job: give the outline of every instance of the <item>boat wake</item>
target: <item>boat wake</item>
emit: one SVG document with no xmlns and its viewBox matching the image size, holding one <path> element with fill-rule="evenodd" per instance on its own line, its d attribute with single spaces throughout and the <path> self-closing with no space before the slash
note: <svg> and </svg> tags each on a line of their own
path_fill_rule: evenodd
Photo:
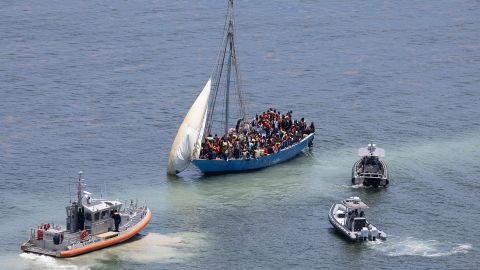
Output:
<svg viewBox="0 0 480 270">
<path fill-rule="evenodd" d="M 90 269 L 86 266 L 81 267 L 70 263 L 68 261 L 44 255 L 40 255 L 31 253 L 21 253 L 20 256 L 24 261 L 24 262 L 28 268 L 37 269 L 76 269 Z M 22 269 L 21 267 L 17 269 Z"/>
<path fill-rule="evenodd" d="M 371 246 L 374 249 L 380 250 L 388 256 L 410 256 L 433 257 L 437 257 L 450 256 L 456 254 L 466 254 L 472 249 L 472 245 L 467 243 L 462 244 L 454 243 L 442 243 L 436 240 L 421 240 L 408 237 L 406 240 L 395 243 L 388 242 L 372 243 Z"/>
<path fill-rule="evenodd" d="M 164 235 L 156 233 L 150 233 L 140 238 L 137 236 L 130 241 L 113 247 L 104 249 L 76 257 L 63 259 L 29 253 L 22 253 L 20 256 L 28 268 L 37 269 L 85 269 L 109 267 L 117 268 L 126 263 L 172 263 L 181 262 L 194 256 L 194 250 L 205 244 L 206 240 L 202 234 L 185 232 L 176 234 Z"/>
<path fill-rule="evenodd" d="M 183 233 L 168 235 L 164 235 L 156 233 L 150 233 L 139 240 L 130 242 L 116 247 L 110 250 L 104 250 L 107 254 L 118 257 L 122 260 L 144 263 L 153 262 L 179 262 L 194 256 L 194 253 L 190 251 L 196 247 L 203 245 L 205 241 L 202 235 L 195 233 Z"/>
</svg>

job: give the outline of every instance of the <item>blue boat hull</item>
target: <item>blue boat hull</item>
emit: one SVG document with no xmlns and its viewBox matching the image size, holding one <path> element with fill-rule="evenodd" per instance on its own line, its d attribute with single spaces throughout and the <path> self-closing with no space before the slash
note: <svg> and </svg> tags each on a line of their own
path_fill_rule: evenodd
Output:
<svg viewBox="0 0 480 270">
<path fill-rule="evenodd" d="M 240 172 L 245 171 L 259 169 L 271 166 L 291 159 L 301 153 L 314 139 L 314 134 L 312 133 L 293 146 L 283 149 L 276 153 L 261 157 L 257 159 L 241 159 L 221 160 L 217 159 L 213 160 L 199 159 L 192 160 L 192 163 L 202 171 L 202 173 L 209 174 L 216 174 Z"/>
</svg>

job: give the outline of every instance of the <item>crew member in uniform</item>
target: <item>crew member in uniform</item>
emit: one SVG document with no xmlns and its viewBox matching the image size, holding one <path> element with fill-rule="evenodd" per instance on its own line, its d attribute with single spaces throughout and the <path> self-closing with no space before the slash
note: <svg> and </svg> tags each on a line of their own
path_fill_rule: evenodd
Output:
<svg viewBox="0 0 480 270">
<path fill-rule="evenodd" d="M 119 226 L 121 222 L 121 217 L 119 213 L 118 214 L 117 210 L 113 210 L 115 211 L 111 215 L 114 220 L 115 228 L 115 232 L 119 232 Z"/>
</svg>

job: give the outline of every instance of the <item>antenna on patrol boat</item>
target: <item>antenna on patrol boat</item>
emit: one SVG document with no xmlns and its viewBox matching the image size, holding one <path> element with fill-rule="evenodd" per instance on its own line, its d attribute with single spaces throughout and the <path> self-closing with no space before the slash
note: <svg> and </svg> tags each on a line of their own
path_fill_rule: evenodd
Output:
<svg viewBox="0 0 480 270">
<path fill-rule="evenodd" d="M 103 194 L 104 192 L 106 196 L 107 194 L 107 186 L 105 181 L 103 181 L 103 189 L 101 186 L 100 190 L 101 192 L 100 197 L 103 198 Z"/>
<path fill-rule="evenodd" d="M 82 183 L 83 181 L 82 177 L 83 173 L 83 171 L 79 171 L 78 173 L 79 175 L 77 187 L 77 193 L 78 203 L 82 202 L 81 201 L 83 186 L 84 184 Z"/>
</svg>

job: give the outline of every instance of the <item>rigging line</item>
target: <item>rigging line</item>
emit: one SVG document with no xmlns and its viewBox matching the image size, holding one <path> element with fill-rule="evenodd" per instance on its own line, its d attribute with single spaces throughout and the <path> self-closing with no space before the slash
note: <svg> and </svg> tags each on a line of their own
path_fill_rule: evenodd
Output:
<svg viewBox="0 0 480 270">
<path fill-rule="evenodd" d="M 236 91 L 239 99 L 241 116 L 242 119 L 245 119 L 245 98 L 243 90 L 241 76 L 236 50 L 235 43 L 233 48 L 234 52 L 234 63 L 236 79 Z"/>
<path fill-rule="evenodd" d="M 221 65 L 217 66 L 217 71 L 219 71 L 219 73 L 215 74 L 214 95 L 214 97 L 211 103 L 210 112 L 208 116 L 207 115 L 208 121 L 208 129 L 207 129 L 209 133 L 211 132 L 211 128 L 213 123 L 213 115 L 215 111 L 215 107 L 216 101 L 220 86 L 221 75 L 223 70 L 224 63 L 226 52 L 226 46 L 224 46 L 223 55 Z"/>
<path fill-rule="evenodd" d="M 242 79 L 241 72 L 240 64 L 238 60 L 238 58 L 236 55 L 235 62 L 236 78 L 238 82 L 238 93 L 241 104 L 242 111 L 243 117 L 245 117 L 246 109 L 245 90 Z M 234 48 L 235 50 L 236 52 L 236 48 Z"/>
<path fill-rule="evenodd" d="M 224 26 L 224 38 L 222 42 L 222 46 L 224 47 L 223 54 L 221 49 L 219 53 L 216 67 L 212 77 L 214 77 L 214 92 L 213 99 L 211 103 L 211 107 L 209 115 L 207 116 L 208 122 L 207 130 L 210 134 L 212 128 L 213 120 L 213 115 L 215 111 L 215 106 L 220 86 L 221 77 L 223 72 L 223 68 L 225 63 L 225 58 L 227 46 L 229 45 L 229 35 L 233 29 L 230 29 L 232 25 L 233 17 L 233 1 L 229 0 L 228 9 L 226 19 Z M 227 27 L 228 24 L 228 29 Z M 221 62 L 220 59 L 221 58 Z"/>
<path fill-rule="evenodd" d="M 223 57 L 221 58 L 222 60 L 217 66 L 217 71 L 214 75 L 213 77 L 214 81 L 215 94 L 215 98 L 213 104 L 215 104 L 216 96 L 218 93 L 220 86 L 221 75 L 223 72 L 224 61 L 226 53 L 226 44 L 223 51 Z"/>
<path fill-rule="evenodd" d="M 232 59 L 235 70 L 236 83 L 235 84 L 235 89 L 239 99 L 240 105 L 240 117 L 245 120 L 245 101 L 243 89 L 239 64 L 236 46 L 236 39 L 235 41 L 236 31 L 234 26 L 235 24 L 235 20 L 233 6 L 233 0 L 231 0 L 229 4 L 230 4 L 231 10 L 230 24 L 231 28 L 229 26 L 229 34 L 231 34 L 231 45 L 233 45 L 231 48 L 233 55 Z"/>
<path fill-rule="evenodd" d="M 233 1 L 229 0 L 229 4 L 227 6 L 227 11 L 225 17 L 225 21 L 222 35 L 223 37 L 222 41 L 218 49 L 219 52 L 217 58 L 217 66 L 215 66 L 212 72 L 213 75 L 216 71 L 216 69 L 220 63 L 222 52 L 221 48 L 225 47 L 227 45 L 228 41 L 228 27 L 230 26 L 230 22 L 234 20 L 233 7 Z"/>
<path fill-rule="evenodd" d="M 213 66 L 211 74 L 214 74 L 219 64 L 219 61 L 221 57 L 221 52 L 222 52 L 221 48 L 222 48 L 225 42 L 226 36 L 227 27 L 228 23 L 229 11 L 229 6 L 227 6 L 227 11 L 225 17 L 225 22 L 223 27 L 222 36 L 222 42 L 220 42 L 217 50 L 218 52 L 215 66 Z"/>
<path fill-rule="evenodd" d="M 242 118 L 244 118 L 245 114 L 245 95 L 243 86 L 243 82 L 241 77 L 241 73 L 238 58 L 236 52 L 236 47 L 234 47 L 235 55 L 234 61 L 235 69 L 235 73 L 237 82 L 236 87 L 237 85 L 236 91 L 237 89 L 237 94 L 239 97 L 240 104 L 242 112 Z"/>
<path fill-rule="evenodd" d="M 227 7 L 223 32 L 223 38 L 218 50 L 218 52 L 216 64 L 213 68 L 212 73 L 212 78 L 214 89 L 212 96 L 213 97 L 209 111 L 211 111 L 207 117 L 208 121 L 207 130 L 210 134 L 213 121 L 213 114 L 215 111 L 215 106 L 218 93 L 221 76 L 223 69 L 225 55 L 226 51 L 226 47 L 228 42 L 228 37 L 227 28 L 230 24 L 232 14 L 233 2 L 230 0 L 230 1 Z M 224 50 L 220 50 L 223 46 Z"/>
<path fill-rule="evenodd" d="M 219 123 L 220 121 L 220 127 L 217 127 L 217 130 L 221 132 L 221 128 L 226 125 L 225 124 L 224 120 L 225 118 L 225 111 L 221 110 L 221 117 Z M 225 99 L 222 99 L 222 107 L 225 107 Z M 224 134 L 220 135 L 223 137 Z"/>
<path fill-rule="evenodd" d="M 224 37 L 222 41 L 223 50 L 219 50 L 217 62 L 212 77 L 214 90 L 212 96 L 211 105 L 209 109 L 209 114 L 207 117 L 207 130 L 210 134 L 213 125 L 217 99 L 220 91 L 220 86 L 225 63 L 226 51 L 228 45 L 230 48 L 230 55 L 228 61 L 229 74 L 232 67 L 232 61 L 233 59 L 236 76 L 235 88 L 240 102 L 240 115 L 243 120 L 245 116 L 245 105 L 242 87 L 241 86 L 241 77 L 236 54 L 236 48 L 234 40 L 235 31 L 234 26 L 234 19 L 233 0 L 229 0 L 228 9 L 224 26 Z M 225 122 L 226 126 L 228 122 L 228 103 L 225 106 L 225 102 L 228 102 L 229 95 L 229 92 L 227 88 L 226 97 L 223 104 L 226 109 Z M 230 78 L 227 78 L 227 87 L 228 87 Z M 229 129 L 225 126 L 225 130 Z"/>
<path fill-rule="evenodd" d="M 215 108 L 215 101 L 217 97 L 219 84 L 218 85 L 217 76 L 221 58 L 223 63 L 225 61 L 223 60 L 225 52 L 223 52 L 223 58 L 222 55 L 222 47 L 225 47 L 226 42 L 227 38 L 226 39 L 227 26 L 229 21 L 230 11 L 229 13 L 230 7 L 231 6 L 227 6 L 227 11 L 225 17 L 225 21 L 223 29 L 222 38 L 222 42 L 219 44 L 217 58 L 216 63 L 212 68 L 211 77 L 213 85 L 214 91 L 211 91 L 214 93 L 211 93 L 211 97 L 213 97 L 213 102 L 210 104 L 214 106 L 209 108 L 210 113 L 207 116 L 207 132 L 210 133 L 213 120 L 210 119 L 213 112 L 214 112 Z M 220 70 L 220 74 L 221 72 L 223 70 Z"/>
<path fill-rule="evenodd" d="M 236 79 L 238 82 L 236 85 L 236 91 L 239 96 L 241 111 L 241 118 L 245 120 L 245 94 L 241 77 L 240 66 L 237 54 L 237 49 L 235 40 L 236 32 L 234 25 L 235 24 L 235 20 L 233 6 L 233 0 L 230 0 L 229 4 L 231 8 L 231 17 L 232 31 L 233 39 L 232 37 L 234 61 Z"/>
<path fill-rule="evenodd" d="M 240 118 L 241 120 L 241 114 L 240 105 L 239 107 L 240 102 L 238 99 L 238 95 L 233 95 L 234 99 L 233 106 L 231 106 L 232 111 L 232 115 L 234 115 L 235 119 L 235 121 L 238 121 Z M 237 87 L 236 85 L 237 83 L 236 79 L 234 80 L 232 80 L 231 83 L 235 84 L 235 87 Z"/>
</svg>

